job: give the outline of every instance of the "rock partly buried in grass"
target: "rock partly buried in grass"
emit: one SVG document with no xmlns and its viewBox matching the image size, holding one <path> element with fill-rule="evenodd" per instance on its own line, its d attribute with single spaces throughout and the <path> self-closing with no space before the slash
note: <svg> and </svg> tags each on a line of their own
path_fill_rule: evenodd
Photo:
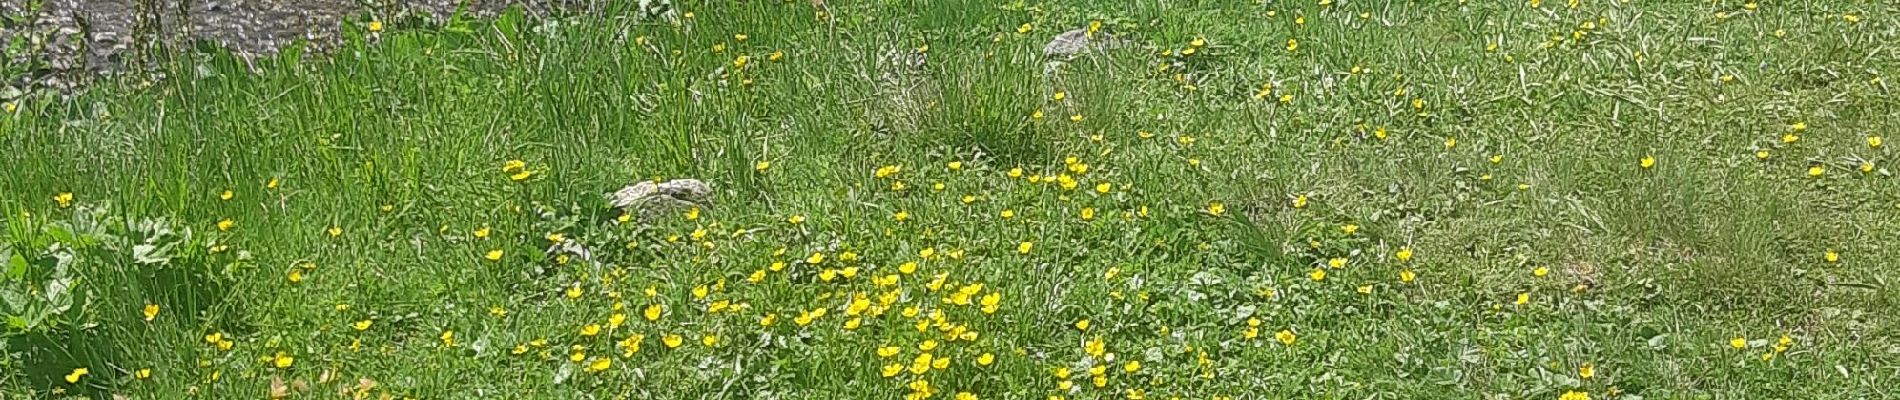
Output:
<svg viewBox="0 0 1900 400">
<path fill-rule="evenodd" d="M 1043 50 L 1046 56 L 1059 56 L 1079 54 L 1089 48 L 1091 40 L 1090 36 L 1085 29 L 1075 29 L 1059 34 L 1046 44 Z"/>
<path fill-rule="evenodd" d="M 1092 50 L 1112 48 L 1122 46 L 1125 42 L 1104 32 L 1098 32 L 1091 34 L 1086 28 L 1067 31 L 1057 35 L 1043 49 L 1045 56 L 1055 57 L 1060 56 L 1075 56 Z"/>
<path fill-rule="evenodd" d="M 648 218 L 658 213 L 694 206 L 706 204 L 712 194 L 712 188 L 704 182 L 694 179 L 676 179 L 663 182 L 642 181 L 608 194 L 607 198 L 611 205 L 643 218 Z"/>
</svg>

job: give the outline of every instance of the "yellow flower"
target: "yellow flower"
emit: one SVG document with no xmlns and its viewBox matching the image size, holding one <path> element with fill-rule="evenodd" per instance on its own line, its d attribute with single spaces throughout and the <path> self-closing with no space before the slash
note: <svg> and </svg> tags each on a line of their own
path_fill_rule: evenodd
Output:
<svg viewBox="0 0 1900 400">
<path fill-rule="evenodd" d="M 89 374 L 89 368 L 76 368 L 64 377 L 68 383 L 76 384 L 80 379 Z"/>
<path fill-rule="evenodd" d="M 1284 345 L 1292 345 L 1297 340 L 1297 336 L 1289 330 L 1285 330 L 1283 329 L 1275 334 L 1275 339 Z"/>
<path fill-rule="evenodd" d="M 1083 331 L 1087 331 L 1091 325 L 1090 321 L 1087 319 L 1081 319 L 1074 323 L 1074 326 L 1079 330 Z"/>
<path fill-rule="evenodd" d="M 1215 216 L 1219 216 L 1223 214 L 1225 210 L 1225 207 L 1223 203 L 1219 201 L 1210 201 L 1207 206 L 1206 211 L 1211 215 Z"/>
<path fill-rule="evenodd" d="M 1309 274 L 1309 278 L 1314 281 L 1322 281 L 1326 278 L 1326 273 L 1324 269 L 1318 268 L 1314 268 Z"/>
<path fill-rule="evenodd" d="M 1410 283 L 1414 281 L 1416 277 L 1415 271 L 1410 270 L 1404 270 L 1400 272 L 1400 279 L 1402 283 Z"/>
<path fill-rule="evenodd" d="M 705 347 L 714 347 L 718 345 L 719 339 L 717 335 L 711 334 L 707 334 L 702 337 L 701 342 Z"/>
<path fill-rule="evenodd" d="M 1030 241 L 1024 241 L 1019 243 L 1017 250 L 1020 254 L 1028 254 L 1032 249 L 1034 244 Z"/>
<path fill-rule="evenodd" d="M 1594 377 L 1595 373 L 1594 365 L 1587 362 L 1578 367 L 1578 374 L 1581 379 L 1590 379 Z"/>
<path fill-rule="evenodd" d="M 1548 274 L 1549 270 L 1546 266 L 1539 266 L 1532 271 L 1534 276 L 1540 278 L 1544 277 Z"/>
<path fill-rule="evenodd" d="M 1656 159 L 1652 156 L 1646 154 L 1640 161 L 1640 167 L 1646 169 L 1653 168 L 1656 163 Z"/>
<path fill-rule="evenodd" d="M 1098 183 L 1095 188 L 1096 191 L 1101 194 L 1106 194 L 1110 193 L 1112 189 L 1112 184 L 1105 182 L 1101 183 Z"/>
<path fill-rule="evenodd" d="M 1400 248 L 1396 253 L 1395 256 L 1399 261 L 1403 262 L 1407 262 L 1412 258 L 1413 254 L 1413 250 L 1409 246 L 1405 246 Z"/>
<path fill-rule="evenodd" d="M 1870 148 L 1879 149 L 1883 144 L 1883 140 L 1881 136 L 1870 136 L 1866 138 L 1866 142 Z"/>
<path fill-rule="evenodd" d="M 645 309 L 643 315 L 648 321 L 657 321 L 662 315 L 663 309 L 661 305 L 657 304 L 650 304 Z"/>
<path fill-rule="evenodd" d="M 893 363 L 884 366 L 881 370 L 880 375 L 887 378 L 895 376 L 902 372 L 904 368 L 903 364 Z"/>
<path fill-rule="evenodd" d="M 280 183 L 280 179 L 276 177 L 272 177 L 266 184 L 265 187 L 268 189 L 277 189 Z"/>
<path fill-rule="evenodd" d="M 808 264 L 812 264 L 814 265 L 822 263 L 825 259 L 825 255 L 821 252 L 814 252 L 804 261 Z"/>
<path fill-rule="evenodd" d="M 600 357 L 592 361 L 585 369 L 588 372 L 600 372 L 609 369 L 612 365 L 612 358 Z"/>
<path fill-rule="evenodd" d="M 234 196 L 234 192 L 232 190 L 226 189 L 219 194 L 219 199 L 225 201 L 231 200 Z"/>
<path fill-rule="evenodd" d="M 1296 196 L 1292 203 L 1293 208 L 1300 209 L 1305 207 L 1308 203 L 1308 199 L 1307 195 L 1302 193 Z"/>
<path fill-rule="evenodd" d="M 683 337 L 677 334 L 669 334 L 662 338 L 664 346 L 671 348 L 676 348 L 683 344 Z"/>
<path fill-rule="evenodd" d="M 1825 169 L 1823 165 L 1816 164 L 1812 166 L 1808 169 L 1808 175 L 1811 177 L 1818 178 L 1823 176 L 1825 172 Z"/>
<path fill-rule="evenodd" d="M 897 165 L 888 165 L 877 168 L 874 172 L 874 176 L 877 178 L 889 178 L 901 172 L 903 166 Z"/>
<path fill-rule="evenodd" d="M 1295 52 L 1299 47 L 1299 42 L 1294 38 L 1289 38 L 1286 43 L 1286 48 L 1288 52 Z"/>
<path fill-rule="evenodd" d="M 1832 249 L 1828 249 L 1824 254 L 1824 260 L 1829 263 L 1837 263 L 1839 260 L 1839 254 Z"/>
<path fill-rule="evenodd" d="M 1781 138 L 1781 142 L 1785 144 L 1791 144 L 1796 142 L 1800 140 L 1800 136 L 1796 135 L 1792 133 L 1785 133 Z"/>
<path fill-rule="evenodd" d="M 353 328 L 358 331 L 364 331 L 370 328 L 373 324 L 373 320 L 368 319 L 364 319 L 356 322 L 352 324 Z"/>
<path fill-rule="evenodd" d="M 1760 149 L 1755 152 L 1756 159 L 1760 160 L 1764 160 L 1768 159 L 1771 155 L 1769 149 Z"/>
<path fill-rule="evenodd" d="M 143 320 L 148 322 L 154 320 L 160 311 L 159 305 L 147 303 L 142 310 Z"/>
<path fill-rule="evenodd" d="M 987 352 L 980 355 L 977 359 L 977 364 L 980 366 L 986 366 L 991 365 L 994 361 L 994 354 Z"/>
<path fill-rule="evenodd" d="M 272 359 L 272 365 L 278 369 L 286 369 L 291 367 L 294 362 L 294 357 L 289 356 L 282 352 L 277 352 Z"/>
<path fill-rule="evenodd" d="M 1452 149 L 1457 145 L 1457 141 L 1455 137 L 1447 137 L 1444 142 L 1445 149 Z"/>
<path fill-rule="evenodd" d="M 589 324 L 582 327 L 580 331 L 580 335 L 589 337 L 597 335 L 601 331 L 601 326 L 597 324 Z"/>
<path fill-rule="evenodd" d="M 444 347 L 455 347 L 455 335 L 454 331 L 450 330 L 445 330 L 439 335 L 439 339 L 442 343 Z"/>
<path fill-rule="evenodd" d="M 381 21 L 373 20 L 368 23 L 368 31 L 374 33 L 383 31 L 383 24 Z"/>
<path fill-rule="evenodd" d="M 473 236 L 479 239 L 485 239 L 489 237 L 491 232 L 491 228 L 484 226 L 473 231 Z"/>
<path fill-rule="evenodd" d="M 1370 294 L 1373 289 L 1373 285 L 1362 285 L 1357 288 L 1356 291 L 1361 294 Z"/>
<path fill-rule="evenodd" d="M 216 226 L 219 231 L 229 231 L 235 228 L 235 222 L 232 220 L 227 218 L 221 220 L 217 222 Z"/>
<path fill-rule="evenodd" d="M 1329 266 L 1334 269 L 1338 269 L 1347 266 L 1350 260 L 1344 257 L 1337 257 L 1329 259 L 1328 263 Z"/>
<path fill-rule="evenodd" d="M 1590 398 L 1587 392 L 1579 391 L 1568 391 L 1560 396 L 1560 400 L 1589 400 Z"/>
<path fill-rule="evenodd" d="M 504 256 L 504 251 L 499 249 L 495 249 L 489 251 L 484 254 L 484 258 L 490 261 L 499 261 Z"/>
<path fill-rule="evenodd" d="M 1018 27 L 1017 32 L 1022 33 L 1027 33 L 1033 30 L 1033 25 L 1029 23 L 1024 23 Z"/>
<path fill-rule="evenodd" d="M 150 368 L 142 368 L 135 371 L 134 374 L 134 378 L 139 380 L 143 380 L 148 379 L 152 376 L 152 372 Z"/>
<path fill-rule="evenodd" d="M 922 353 L 912 360 L 909 370 L 912 374 L 921 375 L 929 370 L 934 357 L 928 353 Z"/>
<path fill-rule="evenodd" d="M 1530 299 L 1528 292 L 1518 293 L 1515 302 L 1516 305 L 1525 305 L 1529 303 Z"/>
</svg>

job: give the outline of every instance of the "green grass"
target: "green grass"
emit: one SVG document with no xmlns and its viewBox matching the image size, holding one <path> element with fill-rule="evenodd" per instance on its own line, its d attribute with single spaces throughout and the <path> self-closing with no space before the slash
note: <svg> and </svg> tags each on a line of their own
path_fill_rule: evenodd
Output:
<svg viewBox="0 0 1900 400">
<path fill-rule="evenodd" d="M 374 35 L 352 20 L 350 41 L 334 55 L 287 54 L 247 63 L 229 54 L 181 53 L 157 84 L 139 75 L 109 79 L 77 96 L 30 95 L 0 121 L 3 260 L 0 398 L 260 398 L 279 385 L 293 398 L 896 398 L 924 380 L 937 398 L 1273 398 L 1620 399 L 1889 398 L 1900 385 L 1895 249 L 1900 240 L 1900 188 L 1890 172 L 1897 121 L 1895 5 L 1879 3 L 1614 2 L 1404 2 L 996 3 L 955 1 L 831 3 L 835 21 L 820 20 L 806 1 L 689 4 L 680 23 L 587 15 L 427 23 L 396 20 Z M 717 193 L 700 211 L 621 223 L 600 195 L 640 179 L 705 179 Z M 1093 20 L 1135 46 L 1070 60 L 1045 76 L 1044 42 Z M 911 366 L 927 342 L 946 368 L 882 377 L 886 365 Z M 545 254 L 555 233 L 590 250 L 592 259 Z M 517 183 L 502 166 L 521 159 L 533 174 Z M 900 65 L 927 46 L 921 68 Z M 616 343 L 643 337 L 631 356 Z M 1098 388 L 1089 367 L 1106 366 Z"/>
</svg>

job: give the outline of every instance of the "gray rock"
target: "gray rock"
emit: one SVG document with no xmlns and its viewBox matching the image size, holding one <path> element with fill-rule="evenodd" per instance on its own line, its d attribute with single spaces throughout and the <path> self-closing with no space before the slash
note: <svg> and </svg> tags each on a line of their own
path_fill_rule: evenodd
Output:
<svg viewBox="0 0 1900 400">
<path fill-rule="evenodd" d="M 1084 29 L 1074 29 L 1059 34 L 1046 44 L 1043 50 L 1045 56 L 1074 56 L 1093 50 L 1104 50 L 1117 48 L 1127 45 L 1127 41 L 1117 38 L 1113 35 L 1106 32 L 1097 32 L 1091 35 Z"/>
<path fill-rule="evenodd" d="M 607 195 L 607 199 L 612 206 L 646 218 L 661 212 L 665 212 L 691 206 L 707 204 L 714 190 L 704 182 L 694 179 L 676 179 L 663 182 L 643 181 L 625 187 Z"/>
<path fill-rule="evenodd" d="M 1044 54 L 1048 56 L 1073 55 L 1086 51 L 1089 47 L 1092 38 L 1088 35 L 1085 29 L 1075 29 L 1059 34 L 1046 44 L 1043 50 Z"/>
<path fill-rule="evenodd" d="M 929 68 L 928 53 L 908 48 L 891 47 L 882 52 L 865 74 L 870 77 L 873 99 L 865 109 L 867 120 L 877 131 L 898 134 L 913 134 L 921 132 L 922 120 L 931 103 L 939 99 L 938 90 L 940 85 Z"/>
</svg>

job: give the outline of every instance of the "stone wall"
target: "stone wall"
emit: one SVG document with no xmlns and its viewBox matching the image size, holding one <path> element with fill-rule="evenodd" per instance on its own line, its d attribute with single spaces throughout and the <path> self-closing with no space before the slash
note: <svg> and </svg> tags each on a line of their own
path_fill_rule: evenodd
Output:
<svg viewBox="0 0 1900 400">
<path fill-rule="evenodd" d="M 584 6 L 608 0 L 0 0 L 0 47 L 7 49 L 0 69 L 6 88 L 0 97 L 8 97 L 40 87 L 68 91 L 93 76 L 151 67 L 162 50 L 185 48 L 196 43 L 211 43 L 247 57 L 272 54 L 288 45 L 302 41 L 318 52 L 336 45 L 343 24 L 366 24 L 369 20 L 396 21 L 407 19 L 443 20 L 463 9 L 474 15 L 492 15 L 518 3 L 533 13 L 540 13 L 552 6 Z"/>
</svg>

